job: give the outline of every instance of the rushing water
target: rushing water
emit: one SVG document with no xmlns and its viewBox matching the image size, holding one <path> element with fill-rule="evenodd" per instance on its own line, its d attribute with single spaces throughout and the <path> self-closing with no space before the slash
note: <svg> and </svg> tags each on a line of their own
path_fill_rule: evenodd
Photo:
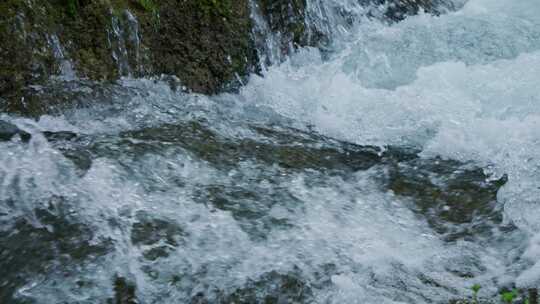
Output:
<svg viewBox="0 0 540 304">
<path fill-rule="evenodd" d="M 335 39 L 323 56 L 316 49 L 302 49 L 281 64 L 268 68 L 262 76 L 254 76 L 239 93 L 209 97 L 175 91 L 163 82 L 126 79 L 115 85 L 99 89 L 81 82 L 76 88 L 92 106 L 34 120 L 0 114 L 0 118 L 31 134 L 0 143 L 0 303 L 127 303 L 135 296 L 140 303 L 443 303 L 468 296 L 471 284 L 482 284 L 481 297 L 495 300 L 500 288 L 539 286 L 540 280 L 540 22 L 539 0 L 472 0 L 454 5 L 458 10 L 438 16 L 421 14 L 392 25 L 362 16 L 373 15 L 354 1 L 334 0 L 326 2 L 310 1 L 308 20 Z"/>
</svg>

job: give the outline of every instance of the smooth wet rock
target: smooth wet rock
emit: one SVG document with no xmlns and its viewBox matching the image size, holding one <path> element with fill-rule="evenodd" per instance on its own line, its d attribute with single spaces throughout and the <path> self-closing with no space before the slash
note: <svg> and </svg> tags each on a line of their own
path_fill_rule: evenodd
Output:
<svg viewBox="0 0 540 304">
<path fill-rule="evenodd" d="M 14 137 L 18 135 L 24 141 L 29 141 L 31 137 L 32 136 L 28 133 L 20 129 L 16 126 L 10 123 L 0 120 L 0 141 L 8 141 L 12 139 Z"/>
<path fill-rule="evenodd" d="M 47 139 L 49 141 L 69 141 L 74 139 L 78 136 L 76 133 L 69 131 L 58 131 L 56 132 L 47 131 L 43 132 L 43 134 Z"/>
</svg>

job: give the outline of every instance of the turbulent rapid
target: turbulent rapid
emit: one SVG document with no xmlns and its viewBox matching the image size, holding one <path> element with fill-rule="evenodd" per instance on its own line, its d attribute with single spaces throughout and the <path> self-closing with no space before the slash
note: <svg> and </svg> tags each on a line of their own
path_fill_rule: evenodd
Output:
<svg viewBox="0 0 540 304">
<path fill-rule="evenodd" d="M 0 113 L 0 120 L 18 129 L 9 140 L 0 141 L 0 300 L 16 303 L 445 303 L 469 297 L 472 284 L 481 284 L 481 299 L 496 300 L 501 289 L 538 287 L 540 283 L 540 18 L 539 0 L 468 0 L 437 16 L 422 13 L 388 25 L 355 1 L 335 0 L 325 2 L 310 1 L 309 21 L 334 39 L 324 50 L 306 47 L 253 75 L 240 91 L 210 97 L 173 89 L 168 83 L 150 79 L 126 79 L 99 88 L 84 81 L 58 79 L 61 89 L 84 93 L 84 106 L 34 120 Z"/>
</svg>

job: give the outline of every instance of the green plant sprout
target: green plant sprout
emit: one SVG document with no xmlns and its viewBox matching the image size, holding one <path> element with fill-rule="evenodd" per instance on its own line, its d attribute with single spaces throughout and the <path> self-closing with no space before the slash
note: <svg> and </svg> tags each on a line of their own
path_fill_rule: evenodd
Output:
<svg viewBox="0 0 540 304">
<path fill-rule="evenodd" d="M 474 284 L 471 288 L 471 289 L 473 292 L 473 304 L 478 304 L 478 294 L 481 288 L 481 285 L 477 284 Z"/>
<path fill-rule="evenodd" d="M 513 291 L 509 291 L 501 293 L 501 300 L 505 303 L 509 304 L 513 303 L 514 299 L 518 296 L 518 293 L 516 289 L 511 290 Z"/>
</svg>

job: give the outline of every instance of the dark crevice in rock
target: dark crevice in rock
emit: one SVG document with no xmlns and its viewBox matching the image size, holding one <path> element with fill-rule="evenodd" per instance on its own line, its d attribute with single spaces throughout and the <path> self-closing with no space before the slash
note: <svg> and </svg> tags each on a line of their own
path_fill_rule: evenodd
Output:
<svg viewBox="0 0 540 304">
<path fill-rule="evenodd" d="M 136 287 L 134 283 L 128 281 L 126 278 L 118 276 L 114 280 L 113 286 L 115 296 L 114 301 L 107 301 L 111 304 L 138 304 L 136 296 Z"/>
</svg>

